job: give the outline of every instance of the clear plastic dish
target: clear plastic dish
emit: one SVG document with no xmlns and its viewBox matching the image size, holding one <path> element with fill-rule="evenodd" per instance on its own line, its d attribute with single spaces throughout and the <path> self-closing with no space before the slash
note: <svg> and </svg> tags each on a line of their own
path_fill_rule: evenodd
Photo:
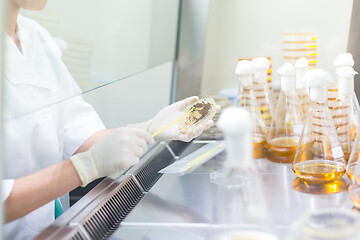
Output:
<svg viewBox="0 0 360 240">
<path fill-rule="evenodd" d="M 192 105 L 188 106 L 184 111 L 184 113 L 189 112 L 193 107 L 196 108 L 184 117 L 185 118 L 180 119 L 179 123 L 180 129 L 181 129 L 185 132 L 189 130 L 190 129 L 194 130 L 199 124 L 201 124 L 205 123 L 210 120 L 215 116 L 216 112 L 216 104 L 213 98 L 211 97 L 207 97 L 205 98 L 199 99 L 197 102 Z"/>
</svg>

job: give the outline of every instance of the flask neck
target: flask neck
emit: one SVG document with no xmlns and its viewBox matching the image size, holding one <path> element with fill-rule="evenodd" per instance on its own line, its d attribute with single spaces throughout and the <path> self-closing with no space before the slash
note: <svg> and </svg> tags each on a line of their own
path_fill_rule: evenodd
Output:
<svg viewBox="0 0 360 240">
<path fill-rule="evenodd" d="M 251 128 L 249 128 L 240 133 L 229 133 L 225 134 L 226 145 L 227 151 L 227 163 L 229 168 L 234 169 L 247 169 L 252 168 L 253 163 L 252 158 L 253 155 L 252 136 Z"/>
<path fill-rule="evenodd" d="M 281 76 L 281 89 L 285 92 L 287 92 L 295 90 L 295 81 L 294 77 L 289 75 L 290 76 Z"/>
<path fill-rule="evenodd" d="M 253 82 L 253 77 L 250 75 L 242 75 L 244 76 L 240 76 L 239 79 L 238 77 L 240 85 L 244 88 L 248 88 L 252 86 Z"/>
<path fill-rule="evenodd" d="M 321 86 L 311 86 L 309 92 L 309 97 L 311 101 L 319 103 L 327 103 L 328 99 L 327 93 L 328 95 L 328 91 L 327 87 Z"/>
<path fill-rule="evenodd" d="M 354 81 L 353 77 L 339 77 L 338 82 L 338 97 L 340 100 L 344 100 L 346 97 L 351 96 L 354 92 Z"/>
<path fill-rule="evenodd" d="M 296 70 L 296 89 L 302 89 L 306 87 L 306 85 L 303 80 L 303 77 L 306 72 L 307 71 L 301 70 Z"/>
<path fill-rule="evenodd" d="M 254 82 L 263 84 L 267 82 L 267 71 L 261 70 L 262 71 L 258 70 L 260 71 L 256 71 L 254 75 Z"/>
</svg>

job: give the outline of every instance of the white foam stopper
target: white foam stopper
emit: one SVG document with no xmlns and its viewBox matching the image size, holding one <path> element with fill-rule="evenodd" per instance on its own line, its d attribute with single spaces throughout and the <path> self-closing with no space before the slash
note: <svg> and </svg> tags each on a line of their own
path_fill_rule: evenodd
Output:
<svg viewBox="0 0 360 240">
<path fill-rule="evenodd" d="M 258 58 L 254 58 L 251 62 L 253 65 L 255 69 L 254 78 L 254 82 L 262 83 L 266 83 L 267 81 L 267 72 L 270 67 L 270 60 L 264 57 L 256 57 Z"/>
<path fill-rule="evenodd" d="M 228 168 L 233 168 L 239 169 L 252 167 L 253 162 L 252 159 L 253 154 L 252 133 L 252 120 L 250 112 L 244 108 L 238 107 L 229 107 L 224 109 L 219 118 L 217 122 L 217 125 L 220 130 L 224 132 L 226 143 L 227 159 L 226 163 L 228 166 Z"/>
<path fill-rule="evenodd" d="M 243 61 L 239 61 L 236 67 L 235 74 L 238 75 L 239 80 L 242 86 L 246 87 L 252 85 L 253 81 L 253 75 L 255 71 L 254 67 L 253 66 L 250 61 L 246 60 L 241 60 Z"/>
<path fill-rule="evenodd" d="M 339 67 L 347 66 L 348 67 L 353 67 L 354 65 L 354 61 L 353 57 L 351 53 L 343 53 L 345 54 L 341 54 L 336 57 L 333 63 L 334 66 L 338 68 Z"/>
<path fill-rule="evenodd" d="M 297 60 L 294 66 L 295 70 L 296 78 L 295 76 L 296 82 L 296 87 L 297 89 L 301 89 L 306 87 L 306 83 L 303 79 L 304 74 L 309 70 L 309 62 L 306 57 L 301 57 L 301 58 Z"/>
<path fill-rule="evenodd" d="M 284 91 L 288 91 L 295 90 L 295 74 L 293 65 L 289 63 L 284 63 L 278 70 L 279 75 L 280 73 L 281 89 Z"/>
<path fill-rule="evenodd" d="M 335 83 L 335 81 L 333 77 L 327 72 L 321 69 L 314 69 L 310 70 L 306 73 L 305 74 L 303 78 L 307 85 L 310 89 L 309 92 L 309 96 L 312 101 L 323 103 L 327 102 L 327 93 L 328 85 L 334 83 Z"/>
<path fill-rule="evenodd" d="M 226 134 L 227 132 L 231 133 L 238 134 L 245 131 L 250 131 L 251 133 L 252 125 L 251 115 L 250 113 L 247 109 L 239 107 L 228 107 L 223 110 L 217 122 L 217 127 Z"/>
<path fill-rule="evenodd" d="M 346 96 L 351 96 L 354 92 L 354 77 L 357 73 L 358 74 L 352 67 L 341 67 L 337 69 L 338 81 L 338 97 L 343 100 Z"/>
</svg>

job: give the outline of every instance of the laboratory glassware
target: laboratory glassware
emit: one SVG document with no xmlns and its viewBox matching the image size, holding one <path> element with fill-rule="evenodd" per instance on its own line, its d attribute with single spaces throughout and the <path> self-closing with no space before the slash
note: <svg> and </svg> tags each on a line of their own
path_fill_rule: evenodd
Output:
<svg viewBox="0 0 360 240">
<path fill-rule="evenodd" d="M 189 130 L 190 129 L 194 130 L 199 124 L 204 123 L 205 123 L 210 120 L 215 116 L 217 107 L 215 102 L 213 98 L 210 96 L 208 97 L 202 98 L 198 100 L 198 101 L 184 109 L 183 114 L 184 112 L 184 117 L 179 118 L 179 123 L 180 129 L 181 129 L 185 132 Z"/>
<path fill-rule="evenodd" d="M 355 208 L 360 209 L 360 167 L 359 160 L 360 146 L 358 140 L 359 142 L 359 135 L 357 135 L 357 139 L 356 146 L 355 145 L 351 154 L 350 159 L 353 157 L 353 158 L 357 160 L 357 161 L 352 162 L 351 168 L 351 172 L 349 172 L 349 166 L 347 166 L 347 173 L 348 175 L 351 180 L 351 182 L 348 188 L 348 192 L 355 207 Z"/>
<path fill-rule="evenodd" d="M 356 73 L 352 67 L 341 67 L 337 69 L 338 83 L 338 95 L 335 101 L 333 108 L 332 115 L 336 130 L 337 130 L 339 140 L 343 150 L 345 159 L 348 160 L 352 149 L 352 146 L 355 140 L 357 132 L 359 128 L 360 122 L 359 116 L 360 112 L 359 104 L 354 91 L 354 77 Z"/>
<path fill-rule="evenodd" d="M 341 146 L 339 142 L 337 134 L 327 102 L 327 85 L 335 81 L 328 72 L 320 69 L 314 69 L 307 72 L 304 77 L 309 88 L 310 105 L 300 140 L 299 141 L 293 164 L 293 170 L 298 177 L 307 181 L 318 182 L 326 182 L 333 181 L 342 177 L 345 171 L 346 164 Z"/>
<path fill-rule="evenodd" d="M 216 171 L 210 174 L 210 179 L 216 190 L 212 223 L 217 227 L 212 239 L 216 240 L 245 239 L 274 240 L 278 239 L 275 234 L 272 220 L 270 216 L 260 177 L 257 173 L 255 163 L 253 158 L 252 139 L 252 128 L 254 123 L 252 119 L 251 114 L 248 110 L 240 107 L 229 107 L 222 112 L 217 124 L 220 130 L 224 133 L 227 158 L 224 164 L 224 169 Z"/>
<path fill-rule="evenodd" d="M 266 145 L 266 155 L 269 160 L 282 163 L 292 163 L 303 126 L 303 112 L 298 99 L 295 88 L 295 75 L 293 65 L 289 63 L 285 63 L 278 71 L 281 76 L 281 90 L 277 102 L 273 120 L 269 132 Z"/>
<path fill-rule="evenodd" d="M 360 238 L 359 232 L 360 226 L 360 214 L 356 211 L 349 209 L 345 209 L 325 208 L 323 209 L 318 209 L 307 212 L 300 216 L 292 225 L 290 232 L 285 240 L 356 240 Z"/>
<path fill-rule="evenodd" d="M 270 62 L 270 65 L 268 70 L 267 71 L 267 81 L 270 91 L 272 91 L 272 62 L 271 57 L 266 57 L 266 60 L 267 58 Z M 237 59 L 240 61 L 245 60 L 251 61 L 255 58 L 257 57 L 253 57 L 251 58 L 241 58 Z"/>
<path fill-rule="evenodd" d="M 252 120 L 254 124 L 253 128 L 253 132 L 252 139 L 254 151 L 253 152 L 255 159 L 262 158 L 264 157 L 264 146 L 266 142 L 266 138 L 267 134 L 266 127 L 261 115 L 260 108 L 258 104 L 254 93 L 253 86 L 253 75 L 255 70 L 253 66 L 249 60 L 243 60 L 238 62 L 235 73 L 238 77 L 238 81 L 241 86 L 241 91 L 238 98 L 241 100 L 238 105 L 247 109 L 248 109 L 251 114 Z"/>
<path fill-rule="evenodd" d="M 354 66 L 354 62 L 352 54 L 348 53 L 344 53 L 337 56 L 334 61 L 333 64 L 336 69 L 336 73 L 342 67 L 352 67 Z M 338 94 L 338 82 L 336 81 L 335 83 L 329 84 L 328 89 L 328 104 L 330 109 L 332 110 L 336 99 Z"/>
<path fill-rule="evenodd" d="M 303 79 L 304 74 L 309 70 L 309 65 L 308 61 L 305 57 L 301 57 L 301 58 L 297 60 L 294 66 L 295 70 L 296 86 L 296 90 L 302 109 L 303 109 L 304 117 L 306 116 L 309 104 L 308 90 L 306 84 Z"/>
<path fill-rule="evenodd" d="M 265 124 L 267 132 L 269 130 L 273 113 L 274 101 L 272 97 L 268 82 L 267 81 L 267 73 L 270 67 L 270 62 L 267 58 L 263 57 L 256 57 L 251 62 L 255 69 L 253 87 L 255 96 L 257 101 L 260 108 L 261 115 Z"/>
</svg>

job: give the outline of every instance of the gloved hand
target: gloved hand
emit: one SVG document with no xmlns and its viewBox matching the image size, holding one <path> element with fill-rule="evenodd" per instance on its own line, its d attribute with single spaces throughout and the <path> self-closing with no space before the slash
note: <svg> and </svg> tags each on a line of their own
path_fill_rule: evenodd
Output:
<svg viewBox="0 0 360 240">
<path fill-rule="evenodd" d="M 177 102 L 162 109 L 158 113 L 153 119 L 147 122 L 139 124 L 129 125 L 132 126 L 142 128 L 148 131 L 152 135 L 165 127 L 180 117 L 183 113 L 184 109 L 190 105 L 194 104 L 199 99 L 196 95 Z M 194 130 L 189 129 L 187 132 L 183 132 L 179 127 L 178 123 L 173 124 L 157 135 L 155 136 L 155 140 L 162 141 L 178 140 L 188 142 L 197 137 L 206 129 L 211 127 L 215 123 L 211 120 L 203 124 L 199 124 Z M 217 110 L 220 110 L 220 106 L 217 106 Z"/>
<path fill-rule="evenodd" d="M 154 140 L 149 133 L 144 130 L 135 128 L 123 127 L 124 128 L 119 128 L 111 134 L 105 137 L 94 145 L 87 151 L 75 155 L 70 158 L 83 184 L 82 186 L 86 186 L 90 182 L 98 178 L 110 175 L 111 174 L 130 167 L 138 163 L 140 158 L 147 150 L 147 144 L 152 144 Z"/>
</svg>

